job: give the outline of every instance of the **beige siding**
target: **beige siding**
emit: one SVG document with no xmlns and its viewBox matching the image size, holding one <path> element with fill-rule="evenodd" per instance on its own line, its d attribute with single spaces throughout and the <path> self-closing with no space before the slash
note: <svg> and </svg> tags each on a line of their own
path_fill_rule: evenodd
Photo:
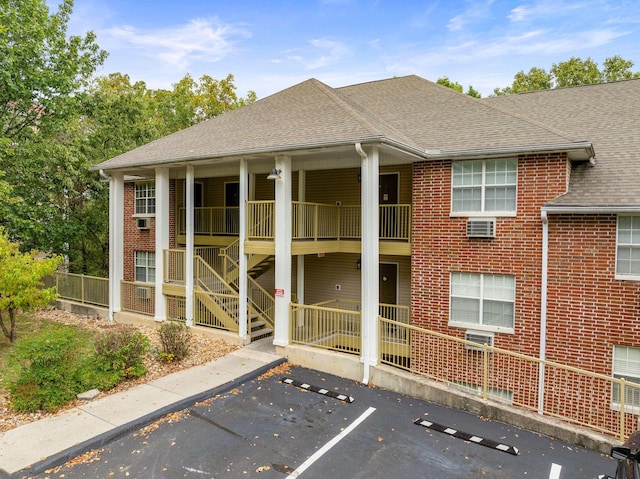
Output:
<svg viewBox="0 0 640 479">
<path fill-rule="evenodd" d="M 334 204 L 339 201 L 343 205 L 356 205 L 360 204 L 361 183 L 359 181 L 360 169 L 343 169 L 335 171 L 324 170 L 316 171 L 307 171 L 306 176 L 306 202 L 323 203 Z M 404 204 L 411 203 L 412 165 L 394 165 L 380 168 L 380 173 L 399 173 L 399 203 Z"/>
<path fill-rule="evenodd" d="M 327 254 L 323 257 L 312 255 L 305 255 L 305 304 L 312 304 L 334 299 L 359 301 L 361 296 L 361 270 L 358 270 L 356 265 L 359 255 L 339 253 L 335 254 Z M 380 256 L 380 262 L 398 263 L 398 304 L 410 306 L 410 257 Z M 340 285 L 340 291 L 336 290 L 336 285 Z"/>
</svg>

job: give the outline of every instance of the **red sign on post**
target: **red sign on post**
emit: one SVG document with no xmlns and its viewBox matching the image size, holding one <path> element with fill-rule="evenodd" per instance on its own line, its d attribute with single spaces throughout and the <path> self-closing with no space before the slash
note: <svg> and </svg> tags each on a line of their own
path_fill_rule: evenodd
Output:
<svg viewBox="0 0 640 479">
<path fill-rule="evenodd" d="M 276 288 L 275 290 L 274 288 L 274 293 L 276 297 L 284 297 L 285 291 L 284 289 L 280 289 Z"/>
</svg>

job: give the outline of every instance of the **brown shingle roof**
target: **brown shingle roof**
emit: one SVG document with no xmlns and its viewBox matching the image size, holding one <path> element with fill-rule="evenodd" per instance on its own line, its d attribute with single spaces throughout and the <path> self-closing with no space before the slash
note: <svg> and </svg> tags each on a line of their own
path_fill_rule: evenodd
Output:
<svg viewBox="0 0 640 479">
<path fill-rule="evenodd" d="M 575 165 L 572 171 L 569 193 L 549 202 L 550 207 L 640 207 L 640 79 L 624 81 L 487 98 L 481 101 L 507 112 L 529 117 L 552 128 L 564 130 L 570 135 L 592 141 L 596 154 L 595 166 L 588 163 Z"/>
<path fill-rule="evenodd" d="M 334 89 L 314 79 L 308 80 L 242 108 L 225 114 L 155 141 L 100 164 L 96 168 L 105 170 L 138 166 L 149 166 L 172 162 L 269 152 L 290 151 L 319 146 L 327 146 L 378 140 L 390 142 L 414 153 L 435 150 L 442 152 L 476 151 L 491 148 L 532 147 L 572 143 L 572 138 L 535 123 L 515 117 L 460 93 L 415 76 L 408 76 Z"/>
</svg>

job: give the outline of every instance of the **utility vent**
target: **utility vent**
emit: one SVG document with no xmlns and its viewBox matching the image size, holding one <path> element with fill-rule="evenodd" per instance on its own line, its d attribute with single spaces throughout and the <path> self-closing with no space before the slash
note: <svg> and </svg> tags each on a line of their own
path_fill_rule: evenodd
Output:
<svg viewBox="0 0 640 479">
<path fill-rule="evenodd" d="M 483 350 L 482 346 L 484 345 L 493 346 L 494 342 L 494 335 L 491 333 L 467 330 L 465 333 L 465 340 L 470 342 L 477 343 L 477 347 L 475 344 L 469 344 L 465 343 L 465 349 L 470 350 L 477 351 L 481 351 Z"/>
<path fill-rule="evenodd" d="M 151 298 L 151 288 L 147 287 L 137 287 L 136 290 L 136 297 L 139 299 L 147 299 Z"/>
<path fill-rule="evenodd" d="M 149 223 L 148 218 L 137 218 L 136 221 L 137 228 L 141 230 L 145 230 L 149 229 Z"/>
<path fill-rule="evenodd" d="M 477 218 L 470 218 L 467 220 L 466 229 L 467 237 L 472 238 L 491 238 L 495 237 L 495 219 Z"/>
</svg>

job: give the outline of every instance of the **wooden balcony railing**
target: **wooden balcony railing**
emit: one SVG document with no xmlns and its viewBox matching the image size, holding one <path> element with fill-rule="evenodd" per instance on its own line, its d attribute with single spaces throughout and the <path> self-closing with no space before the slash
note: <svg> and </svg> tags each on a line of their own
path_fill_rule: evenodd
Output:
<svg viewBox="0 0 640 479">
<path fill-rule="evenodd" d="M 238 235 L 239 231 L 239 207 L 198 207 L 194 209 L 194 234 L 211 236 L 218 235 Z M 186 234 L 186 208 L 180 208 L 178 212 L 178 234 L 182 235 Z"/>
</svg>

